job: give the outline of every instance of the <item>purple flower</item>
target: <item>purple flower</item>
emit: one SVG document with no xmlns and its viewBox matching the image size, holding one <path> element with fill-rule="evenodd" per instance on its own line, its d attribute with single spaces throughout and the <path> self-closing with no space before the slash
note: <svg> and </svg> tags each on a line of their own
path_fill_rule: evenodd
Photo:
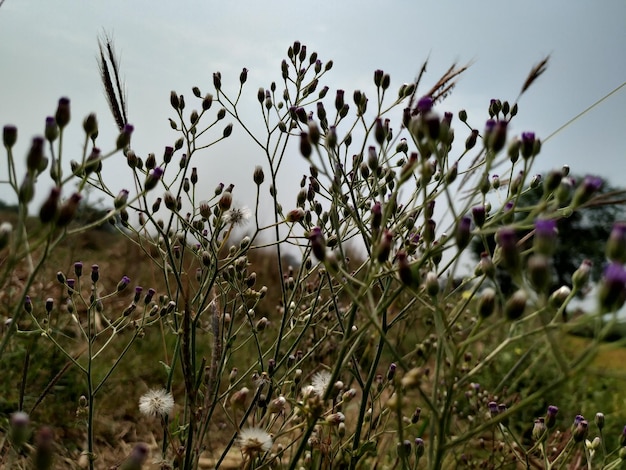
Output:
<svg viewBox="0 0 626 470">
<path fill-rule="evenodd" d="M 417 105 L 417 110 L 421 113 L 425 113 L 431 110 L 433 106 L 433 101 L 432 97 L 428 96 L 424 96 L 418 100 Z"/>
<path fill-rule="evenodd" d="M 548 408 L 546 416 L 545 423 L 547 428 L 550 429 L 554 427 L 556 423 L 556 416 L 558 413 L 558 407 L 557 407 L 553 405 L 549 405 Z"/>
<path fill-rule="evenodd" d="M 98 281 L 99 277 L 99 266 L 95 264 L 93 266 L 92 264 L 91 275 L 92 282 L 96 283 Z"/>
<path fill-rule="evenodd" d="M 593 196 L 593 194 L 601 190 L 604 183 L 604 181 L 602 178 L 590 175 L 587 175 L 579 186 L 577 187 L 573 197 L 572 206 L 576 208 L 585 203 Z"/>
<path fill-rule="evenodd" d="M 602 178 L 590 175 L 586 175 L 584 179 L 582 184 L 587 188 L 593 191 L 597 191 L 601 189 L 604 183 L 604 181 Z"/>
<path fill-rule="evenodd" d="M 122 278 L 117 285 L 117 292 L 121 292 L 122 291 L 127 287 L 130 282 L 130 278 L 126 277 L 128 276 L 123 276 Z"/>
<path fill-rule="evenodd" d="M 135 292 L 133 302 L 136 303 L 139 301 L 143 288 L 140 286 L 136 286 L 135 288 Z"/>
<path fill-rule="evenodd" d="M 146 305 L 150 303 L 152 300 L 152 299 L 156 292 L 155 289 L 151 288 L 149 288 L 144 300 L 144 302 Z"/>
</svg>

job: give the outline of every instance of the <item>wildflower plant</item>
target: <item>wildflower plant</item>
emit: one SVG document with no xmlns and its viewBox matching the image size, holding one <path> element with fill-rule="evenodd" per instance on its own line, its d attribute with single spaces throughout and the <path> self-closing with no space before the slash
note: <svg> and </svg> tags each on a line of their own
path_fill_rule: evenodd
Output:
<svg viewBox="0 0 626 470">
<path fill-rule="evenodd" d="M 579 321 L 593 326 L 594 336 L 587 346 L 571 353 L 563 341 L 571 327 L 562 321 L 567 306 L 588 281 L 587 265 L 572 274 L 572 286 L 552 286 L 552 258 L 556 241 L 555 221 L 595 202 L 599 181 L 588 177 L 574 189 L 563 169 L 541 178 L 531 172 L 541 150 L 541 139 L 532 132 L 509 135 L 519 104 L 495 99 L 488 104 L 486 119 L 443 111 L 444 102 L 465 67 L 452 66 L 429 88 L 424 87 L 425 64 L 415 81 L 396 86 L 382 69 L 373 73 L 373 92 L 334 90 L 323 84 L 333 65 L 296 40 L 280 65 L 280 79 L 255 92 L 263 128 L 257 132 L 240 111 L 250 73 L 244 68 L 233 81 L 215 71 L 209 93 L 194 86 L 191 97 L 171 91 L 173 144 L 142 157 L 133 147 L 116 62 L 109 41 L 101 45 L 101 68 L 107 94 L 120 134 L 112 153 L 122 152 L 136 187 L 114 191 L 99 174 L 109 155 L 98 151 L 95 114 L 85 119 L 85 148 L 82 161 L 71 165 L 72 173 L 64 178 L 61 160 L 62 129 L 69 123 L 69 100 L 60 100 L 58 114 L 46 126 L 46 139 L 60 141 L 50 160 L 54 187 L 40 210 L 41 229 L 31 237 L 23 230 L 0 224 L 0 239 L 7 266 L 15 267 L 25 255 L 31 270 L 0 346 L 2 354 L 13 335 L 36 334 L 63 353 L 84 378 L 86 392 L 79 405 L 86 422 L 88 466 L 94 469 L 97 463 L 95 398 L 134 346 L 158 336 L 164 356 L 144 358 L 164 366 L 163 386 L 132 399 L 146 418 L 160 418 L 159 447 L 151 452 L 162 468 L 196 469 L 207 455 L 217 469 L 235 452 L 243 468 L 362 468 L 375 465 L 403 468 L 443 468 L 484 465 L 494 468 L 533 462 L 551 468 L 582 458 L 599 468 L 616 468 L 623 457 L 623 442 L 610 450 L 598 423 L 598 440 L 589 438 L 589 422 L 581 417 L 570 430 L 559 426 L 556 406 L 530 424 L 532 443 L 526 440 L 518 417 L 537 412 L 549 395 L 561 391 L 586 369 L 615 318 L 607 323 L 601 314 L 614 314 L 626 300 L 623 224 L 616 224 L 606 249 L 611 263 L 599 288 L 599 311 Z M 31 288 L 40 267 L 62 236 L 87 229 L 71 224 L 81 195 L 87 186 L 109 198 L 111 209 L 103 216 L 138 248 L 159 278 L 159 288 L 146 291 L 124 275 L 106 294 L 96 264 L 89 271 L 76 262 L 72 276 L 58 273 L 68 315 L 58 315 L 56 301 L 37 298 Z M 256 188 L 256 202 L 235 203 L 236 187 L 219 183 L 209 194 L 198 175 L 197 160 L 203 154 L 220 151 L 219 143 L 236 132 L 250 136 L 260 150 L 248 176 Z M 23 227 L 36 178 L 44 168 L 43 139 L 35 140 L 27 158 L 28 174 L 19 186 L 12 153 L 16 130 L 6 125 L 4 133 L 12 185 L 20 199 L 19 227 Z M 286 158 L 304 158 L 308 167 L 296 195 L 281 193 L 278 182 Z M 464 272 L 464 257 L 473 239 L 483 244 L 484 252 L 474 271 Z M 139 443 L 122 465 L 140 469 L 147 459 L 148 447 Z M 102 376 L 91 369 L 113 345 L 123 344 Z M 519 205 L 520 197 L 540 184 L 544 189 L 541 201 L 533 207 Z M 88 352 L 78 355 L 68 347 L 65 331 L 72 327 Z M 513 293 L 505 292 L 495 277 L 496 268 L 505 269 L 513 281 Z M 547 61 L 540 62 L 526 78 L 520 97 L 544 71 Z M 266 224 L 260 207 L 269 193 L 272 220 Z M 40 261 L 33 259 L 31 246 L 45 247 Z M 78 184 L 75 195 L 62 197 L 69 182 Z M 495 235 L 495 250 L 486 240 Z"/>
</svg>

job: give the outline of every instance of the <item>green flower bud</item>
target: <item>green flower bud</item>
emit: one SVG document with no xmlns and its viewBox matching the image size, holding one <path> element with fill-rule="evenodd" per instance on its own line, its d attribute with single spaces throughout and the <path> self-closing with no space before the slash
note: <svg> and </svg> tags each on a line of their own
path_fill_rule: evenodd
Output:
<svg viewBox="0 0 626 470">
<path fill-rule="evenodd" d="M 505 304 L 504 309 L 505 318 L 514 321 L 519 319 L 523 314 L 528 300 L 528 296 L 525 291 L 520 289 L 513 293 L 512 295 Z"/>
<path fill-rule="evenodd" d="M 91 138 L 93 136 L 98 134 L 98 125 L 96 116 L 93 112 L 84 119 L 83 124 L 83 128 L 87 136 Z"/>
<path fill-rule="evenodd" d="M 612 230 L 606 244 L 606 255 L 609 261 L 624 264 L 626 264 L 626 222 L 616 222 L 613 226 Z"/>
<path fill-rule="evenodd" d="M 477 308 L 479 316 L 482 318 L 487 318 L 491 316 L 495 310 L 496 306 L 496 301 L 497 299 L 495 290 L 491 288 L 485 288 L 482 292 L 480 297 L 478 300 Z"/>
</svg>

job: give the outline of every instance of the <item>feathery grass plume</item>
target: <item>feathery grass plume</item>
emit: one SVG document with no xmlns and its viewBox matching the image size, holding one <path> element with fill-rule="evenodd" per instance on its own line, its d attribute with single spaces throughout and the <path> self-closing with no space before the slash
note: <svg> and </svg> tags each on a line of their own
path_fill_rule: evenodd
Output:
<svg viewBox="0 0 626 470">
<path fill-rule="evenodd" d="M 98 62 L 106 98 L 119 130 L 122 131 L 128 122 L 127 117 L 126 91 L 121 82 L 119 74 L 119 63 L 114 51 L 112 38 L 106 35 L 98 40 L 100 55 Z M 110 62 L 110 69 L 106 59 Z"/>
<path fill-rule="evenodd" d="M 425 94 L 431 97 L 435 103 L 445 99 L 456 85 L 458 77 L 465 71 L 468 69 L 471 63 L 460 67 L 454 62 L 451 67 L 446 71 L 430 90 Z"/>
<path fill-rule="evenodd" d="M 547 56 L 532 68 L 527 77 L 523 85 L 518 98 L 534 83 L 536 79 L 546 71 L 549 60 L 549 56 Z"/>
</svg>

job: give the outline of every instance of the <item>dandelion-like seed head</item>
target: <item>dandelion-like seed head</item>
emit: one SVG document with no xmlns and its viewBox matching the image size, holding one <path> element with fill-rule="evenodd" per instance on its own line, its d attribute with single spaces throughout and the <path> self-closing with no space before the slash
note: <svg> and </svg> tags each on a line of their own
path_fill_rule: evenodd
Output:
<svg viewBox="0 0 626 470">
<path fill-rule="evenodd" d="M 328 371 L 320 371 L 313 375 L 311 384 L 311 388 L 310 392 L 318 396 L 323 397 L 329 387 L 332 376 Z"/>
<path fill-rule="evenodd" d="M 250 218 L 252 214 L 250 209 L 245 206 L 236 208 L 232 208 L 226 211 L 224 215 L 224 220 L 226 225 L 241 226 L 245 225 Z"/>
<path fill-rule="evenodd" d="M 164 389 L 158 390 L 150 390 L 139 398 L 139 408 L 141 413 L 149 417 L 164 417 L 169 415 L 174 406 L 174 399 L 171 393 Z"/>
<path fill-rule="evenodd" d="M 253 427 L 242 429 L 239 435 L 238 444 L 243 454 L 249 457 L 260 454 L 260 453 L 269 451 L 271 449 L 273 442 L 272 436 L 262 429 L 260 428 Z"/>
</svg>

